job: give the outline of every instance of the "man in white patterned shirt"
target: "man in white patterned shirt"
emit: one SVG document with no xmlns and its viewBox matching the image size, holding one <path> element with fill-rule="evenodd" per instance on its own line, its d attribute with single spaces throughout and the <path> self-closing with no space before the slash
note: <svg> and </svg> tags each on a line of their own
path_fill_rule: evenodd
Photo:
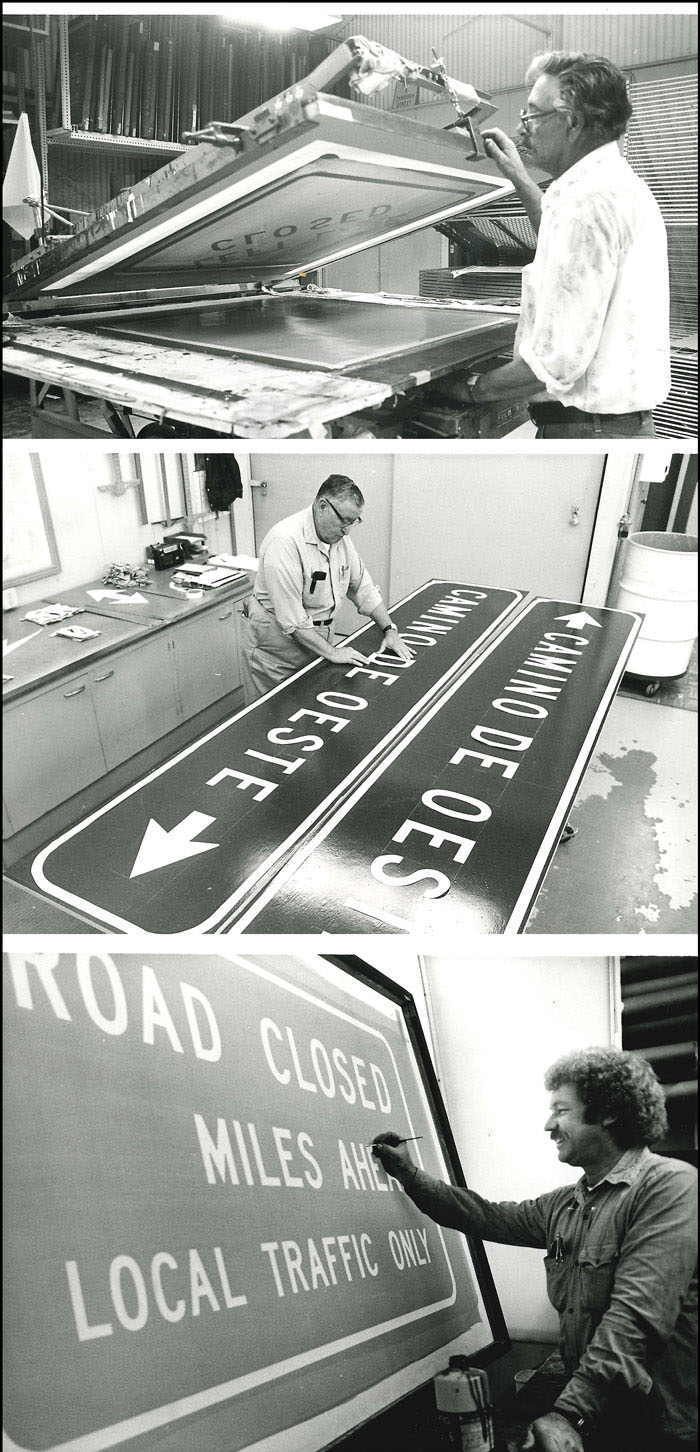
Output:
<svg viewBox="0 0 700 1452">
<path fill-rule="evenodd" d="M 517 145 L 496 128 L 483 132 L 486 151 L 517 190 L 538 237 L 534 262 L 523 270 L 521 314 L 511 363 L 453 385 L 452 395 L 476 404 L 513 396 L 526 397 L 540 438 L 651 437 L 654 433 L 652 410 L 666 398 L 670 388 L 669 294 L 666 232 L 659 208 L 648 186 L 626 163 L 617 144 L 632 114 L 623 73 L 602 57 L 552 51 L 534 58 L 526 77 L 532 86 L 517 131 Z M 534 165 L 555 178 L 544 196 L 525 168 Z"/>
</svg>

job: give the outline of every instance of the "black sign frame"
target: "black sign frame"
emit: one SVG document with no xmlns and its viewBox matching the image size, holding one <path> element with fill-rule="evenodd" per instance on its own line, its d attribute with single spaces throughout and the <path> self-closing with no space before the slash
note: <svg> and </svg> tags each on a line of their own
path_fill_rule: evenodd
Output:
<svg viewBox="0 0 700 1452">
<path fill-rule="evenodd" d="M 460 1188 L 468 1188 L 447 1111 L 413 995 L 357 954 L 322 954 L 328 961 L 382 994 L 401 1009 L 434 1121 L 438 1129 L 441 1147 L 454 1185 Z M 512 1345 L 483 1241 L 471 1235 L 466 1235 L 494 1338 L 491 1345 L 470 1356 L 470 1362 L 480 1366 L 486 1366 L 508 1352 Z"/>
</svg>

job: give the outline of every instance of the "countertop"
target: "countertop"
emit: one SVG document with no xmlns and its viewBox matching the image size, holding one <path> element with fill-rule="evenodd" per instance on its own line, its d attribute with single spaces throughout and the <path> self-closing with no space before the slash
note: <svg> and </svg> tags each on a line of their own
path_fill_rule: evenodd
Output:
<svg viewBox="0 0 700 1452">
<path fill-rule="evenodd" d="M 90 668 L 100 659 L 216 606 L 225 600 L 236 602 L 250 593 L 253 576 L 249 574 L 233 584 L 206 591 L 198 598 L 177 594 L 170 590 L 170 581 L 176 570 L 150 571 L 148 583 L 116 591 L 98 579 L 70 589 L 53 592 L 48 588 L 42 600 L 3 613 L 3 677 L 3 701 L 13 701 L 41 686 L 51 684 L 84 668 Z M 44 627 L 25 619 L 26 613 L 50 603 L 83 607 L 83 612 Z M 60 629 L 73 624 L 100 631 L 93 639 L 78 642 L 56 634 Z M 140 600 L 130 601 L 131 596 L 140 596 Z"/>
</svg>

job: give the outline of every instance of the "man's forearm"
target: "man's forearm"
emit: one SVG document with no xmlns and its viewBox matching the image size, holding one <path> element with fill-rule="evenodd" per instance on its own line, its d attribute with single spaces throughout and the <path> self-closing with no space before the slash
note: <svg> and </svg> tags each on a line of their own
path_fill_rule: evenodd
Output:
<svg viewBox="0 0 700 1452">
<path fill-rule="evenodd" d="M 536 234 L 539 228 L 542 206 L 542 195 L 539 187 L 532 179 L 527 171 L 516 142 L 498 127 L 490 127 L 482 131 L 486 154 L 494 162 L 499 170 L 513 185 L 522 202 Z"/>
<path fill-rule="evenodd" d="M 417 1207 L 441 1225 L 497 1243 L 530 1246 L 544 1248 L 544 1222 L 542 1213 L 536 1202 L 506 1203 L 491 1202 L 464 1188 L 450 1185 L 434 1178 L 417 1168 L 416 1173 L 404 1182 L 405 1191 Z"/>
<path fill-rule="evenodd" d="M 538 234 L 542 211 L 542 193 L 539 187 L 528 175 L 515 182 L 517 192 L 524 207 L 535 233 Z"/>
<path fill-rule="evenodd" d="M 526 398 L 542 391 L 544 386 L 526 362 L 521 358 L 514 358 L 513 361 L 499 368 L 480 374 L 472 389 L 473 400 L 478 403 L 493 401 L 519 394 Z"/>
<path fill-rule="evenodd" d="M 542 392 L 545 387 L 520 357 L 503 366 L 480 374 L 471 386 L 467 381 L 468 373 L 453 376 L 441 382 L 441 391 L 445 396 L 458 402 L 475 405 L 484 404 L 504 398 L 519 398 L 524 400 Z"/>
<path fill-rule="evenodd" d="M 393 627 L 393 623 L 388 612 L 381 601 L 371 613 L 370 617 L 377 626 L 384 632 Z"/>
<path fill-rule="evenodd" d="M 299 627 L 292 632 L 292 638 L 312 654 L 329 660 L 333 659 L 334 647 L 316 627 Z"/>
</svg>

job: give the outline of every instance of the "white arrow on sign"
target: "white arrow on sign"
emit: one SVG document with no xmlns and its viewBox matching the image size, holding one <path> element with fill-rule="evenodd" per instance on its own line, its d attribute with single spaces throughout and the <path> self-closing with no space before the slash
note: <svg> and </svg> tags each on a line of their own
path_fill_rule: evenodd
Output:
<svg viewBox="0 0 700 1452">
<path fill-rule="evenodd" d="M 6 639 L 3 639 L 3 657 L 15 650 L 26 643 L 37 635 L 42 633 L 40 629 L 10 644 Z"/>
<path fill-rule="evenodd" d="M 144 874 L 186 858 L 218 847 L 218 843 L 194 842 L 194 838 L 217 819 L 195 810 L 168 832 L 153 819 L 150 820 L 140 846 L 130 877 Z"/>
<path fill-rule="evenodd" d="M 585 611 L 554 618 L 560 620 L 567 622 L 569 628 L 574 629 L 580 629 L 586 624 L 590 624 L 598 628 L 602 628 L 599 622 L 594 619 Z"/>
<path fill-rule="evenodd" d="M 116 590 L 107 589 L 105 590 L 87 590 L 88 595 L 98 602 L 105 599 L 114 602 L 127 603 L 147 603 L 146 597 L 137 592 L 130 596 L 125 595 L 124 593 Z"/>
</svg>

